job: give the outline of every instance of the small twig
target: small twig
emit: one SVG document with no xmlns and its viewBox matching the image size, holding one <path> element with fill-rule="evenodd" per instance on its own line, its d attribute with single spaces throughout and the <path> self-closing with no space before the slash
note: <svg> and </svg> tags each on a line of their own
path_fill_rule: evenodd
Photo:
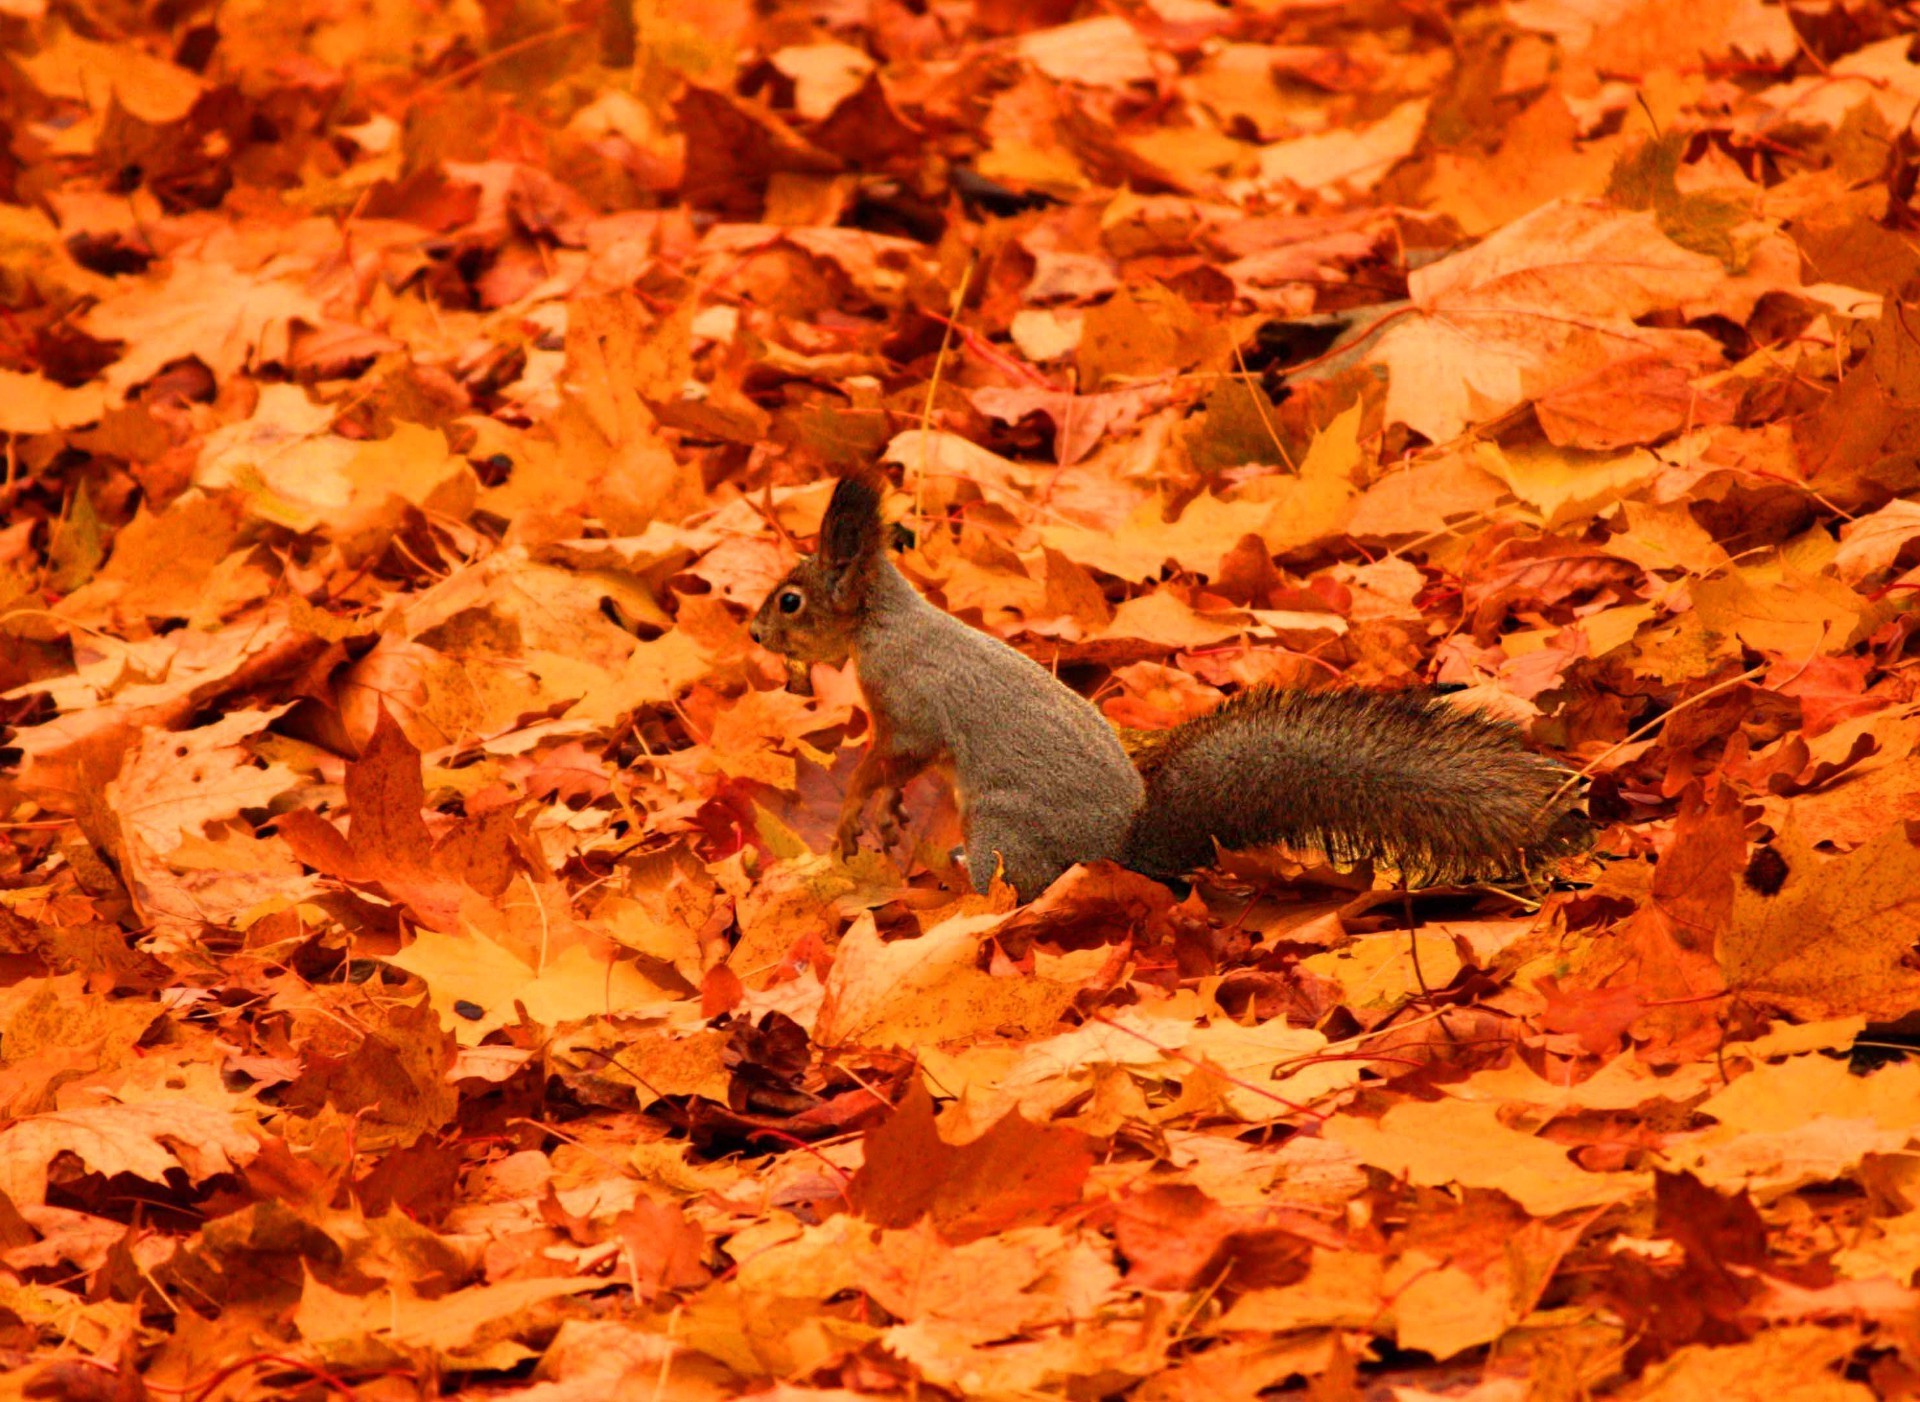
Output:
<svg viewBox="0 0 1920 1402">
<path fill-rule="evenodd" d="M 942 319 L 944 328 L 942 339 L 928 384 L 921 419 L 921 462 L 915 485 L 915 515 L 925 526 L 926 520 L 923 497 L 924 485 L 930 469 L 928 458 L 932 419 L 938 390 L 957 326 L 957 319 L 964 305 L 977 263 L 977 251 L 971 254 L 953 296 L 949 316 Z"/>
</svg>

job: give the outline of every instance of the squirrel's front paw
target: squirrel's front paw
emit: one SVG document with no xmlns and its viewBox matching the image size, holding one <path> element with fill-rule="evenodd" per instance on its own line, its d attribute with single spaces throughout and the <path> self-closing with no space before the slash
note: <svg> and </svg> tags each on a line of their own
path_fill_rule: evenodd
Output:
<svg viewBox="0 0 1920 1402">
<path fill-rule="evenodd" d="M 870 825 L 880 852 L 891 852 L 903 841 L 908 820 L 903 795 L 896 791 L 877 805 L 878 813 Z M 858 850 L 860 837 L 866 826 L 865 817 L 869 808 L 874 806 L 869 802 L 843 814 L 835 832 L 834 851 L 843 860 L 850 857 Z"/>
<path fill-rule="evenodd" d="M 903 795 L 895 794 L 890 800 L 880 806 L 879 814 L 872 827 L 883 852 L 891 852 L 905 840 L 908 818 Z"/>
</svg>

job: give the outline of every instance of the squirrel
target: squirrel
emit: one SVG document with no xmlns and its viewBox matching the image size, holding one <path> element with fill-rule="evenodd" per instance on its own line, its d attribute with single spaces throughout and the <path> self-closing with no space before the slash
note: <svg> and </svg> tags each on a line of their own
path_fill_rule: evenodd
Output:
<svg viewBox="0 0 1920 1402">
<path fill-rule="evenodd" d="M 1013 646 L 965 624 L 925 600 L 886 555 L 878 477 L 858 474 L 840 478 L 821 524 L 818 545 L 772 589 L 749 625 L 752 640 L 788 659 L 790 678 L 798 682 L 809 663 L 853 664 L 872 722 L 871 742 L 849 781 L 834 841 L 843 856 L 855 849 L 871 800 L 885 795 L 892 816 L 906 782 L 938 760 L 950 763 L 964 828 L 966 865 L 973 887 L 985 893 L 997 868 L 1022 900 L 1031 900 L 1074 863 L 1104 860 L 1167 881 L 1213 864 L 1217 851 L 1272 846 L 1318 852 L 1336 862 L 1389 861 L 1410 881 L 1441 883 L 1530 874 L 1591 844 L 1589 824 L 1563 766 L 1524 747 L 1516 726 L 1458 709 L 1428 694 L 1257 687 L 1146 741 L 1135 760 L 1096 707 Z"/>
</svg>

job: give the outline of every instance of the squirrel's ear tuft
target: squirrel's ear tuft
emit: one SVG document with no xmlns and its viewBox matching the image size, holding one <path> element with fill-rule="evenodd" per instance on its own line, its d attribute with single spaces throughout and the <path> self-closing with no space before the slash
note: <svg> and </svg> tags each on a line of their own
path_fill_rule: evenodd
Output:
<svg viewBox="0 0 1920 1402">
<path fill-rule="evenodd" d="M 878 559 L 881 549 L 881 483 L 875 475 L 863 473 L 842 478 L 836 487 L 822 522 L 818 556 L 837 575 L 858 573 L 858 568 Z"/>
</svg>

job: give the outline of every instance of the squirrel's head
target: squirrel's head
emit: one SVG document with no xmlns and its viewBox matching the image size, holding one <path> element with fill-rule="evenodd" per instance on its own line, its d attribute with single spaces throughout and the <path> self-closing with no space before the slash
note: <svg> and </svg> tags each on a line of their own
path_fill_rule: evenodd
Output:
<svg viewBox="0 0 1920 1402">
<path fill-rule="evenodd" d="M 881 485 L 875 477 L 863 474 L 839 480 L 823 519 L 816 553 L 802 558 L 768 595 L 748 627 L 754 641 L 797 664 L 824 663 L 838 666 L 850 655 L 856 632 L 868 608 L 873 579 L 882 559 Z"/>
</svg>

